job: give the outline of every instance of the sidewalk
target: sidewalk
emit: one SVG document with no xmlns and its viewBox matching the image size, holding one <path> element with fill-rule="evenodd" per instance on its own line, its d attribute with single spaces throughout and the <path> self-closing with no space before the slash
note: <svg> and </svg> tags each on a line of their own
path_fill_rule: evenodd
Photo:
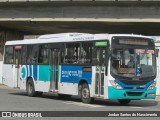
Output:
<svg viewBox="0 0 160 120">
<path fill-rule="evenodd" d="M 160 95 L 157 95 L 156 98 L 156 100 L 160 101 Z"/>
<path fill-rule="evenodd" d="M 0 84 L 0 89 L 12 89 L 12 88 L 7 86 L 3 84 Z"/>
</svg>

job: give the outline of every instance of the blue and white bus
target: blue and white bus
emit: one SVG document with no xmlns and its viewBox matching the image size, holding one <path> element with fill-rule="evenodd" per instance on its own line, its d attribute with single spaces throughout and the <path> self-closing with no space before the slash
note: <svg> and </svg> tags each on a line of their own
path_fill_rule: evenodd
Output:
<svg viewBox="0 0 160 120">
<path fill-rule="evenodd" d="M 156 54 L 155 45 L 153 39 L 145 36 L 140 35 L 126 34 L 97 34 L 75 33 L 63 33 L 57 34 L 43 35 L 36 39 L 21 40 L 15 41 L 7 41 L 5 45 L 4 57 L 3 72 L 3 83 L 12 87 L 20 87 L 20 89 L 26 89 L 28 96 L 40 96 L 44 92 L 48 92 L 57 94 L 61 97 L 69 97 L 73 95 L 77 95 L 81 97 L 82 102 L 87 103 L 93 102 L 94 98 L 111 99 L 116 99 L 122 104 L 128 104 L 131 100 L 150 99 L 155 99 L 156 95 L 156 80 L 155 82 L 156 74 Z"/>
</svg>

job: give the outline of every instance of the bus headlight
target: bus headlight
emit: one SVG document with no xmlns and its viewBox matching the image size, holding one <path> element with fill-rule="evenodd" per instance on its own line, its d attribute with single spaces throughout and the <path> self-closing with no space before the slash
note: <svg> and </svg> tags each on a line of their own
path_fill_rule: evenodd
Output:
<svg viewBox="0 0 160 120">
<path fill-rule="evenodd" d="M 150 90 L 154 89 L 154 88 L 156 85 L 156 81 L 154 81 L 148 88 L 148 90 Z"/>
<path fill-rule="evenodd" d="M 114 80 L 110 80 L 111 85 L 116 89 L 122 89 L 122 87 L 116 82 Z"/>
</svg>

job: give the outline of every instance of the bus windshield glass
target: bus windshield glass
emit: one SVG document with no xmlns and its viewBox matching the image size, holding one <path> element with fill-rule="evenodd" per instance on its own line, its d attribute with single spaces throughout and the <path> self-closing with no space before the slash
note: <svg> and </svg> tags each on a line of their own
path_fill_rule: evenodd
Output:
<svg viewBox="0 0 160 120">
<path fill-rule="evenodd" d="M 125 79 L 126 78 L 130 78 L 135 79 L 133 78 L 144 79 L 150 79 L 156 76 L 156 60 L 155 51 L 151 46 L 147 46 L 149 45 L 149 41 L 148 43 L 143 40 L 142 42 L 138 41 L 140 43 L 144 43 L 142 44 L 143 48 L 139 45 L 135 45 L 136 43 L 137 42 L 133 42 L 134 44 L 129 45 L 130 43 L 126 45 L 125 40 L 123 40 L 123 44 L 124 42 L 125 44 L 121 45 L 116 45 L 116 47 L 112 47 L 111 64 L 111 71 L 112 75 L 118 77 L 116 78 L 121 78 Z M 122 43 L 122 39 L 121 42 Z"/>
</svg>

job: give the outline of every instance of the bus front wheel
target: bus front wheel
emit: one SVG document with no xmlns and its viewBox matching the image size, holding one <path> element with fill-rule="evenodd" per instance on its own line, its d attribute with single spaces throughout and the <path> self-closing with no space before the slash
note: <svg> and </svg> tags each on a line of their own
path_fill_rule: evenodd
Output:
<svg viewBox="0 0 160 120">
<path fill-rule="evenodd" d="M 130 103 L 132 101 L 130 100 L 124 99 L 120 99 L 118 100 L 121 105 L 126 105 Z"/>
<path fill-rule="evenodd" d="M 87 103 L 88 104 L 93 102 L 94 100 L 94 98 L 91 98 L 90 95 L 90 91 L 87 83 L 85 83 L 82 85 L 81 98 L 81 99 L 83 103 Z"/>
</svg>

